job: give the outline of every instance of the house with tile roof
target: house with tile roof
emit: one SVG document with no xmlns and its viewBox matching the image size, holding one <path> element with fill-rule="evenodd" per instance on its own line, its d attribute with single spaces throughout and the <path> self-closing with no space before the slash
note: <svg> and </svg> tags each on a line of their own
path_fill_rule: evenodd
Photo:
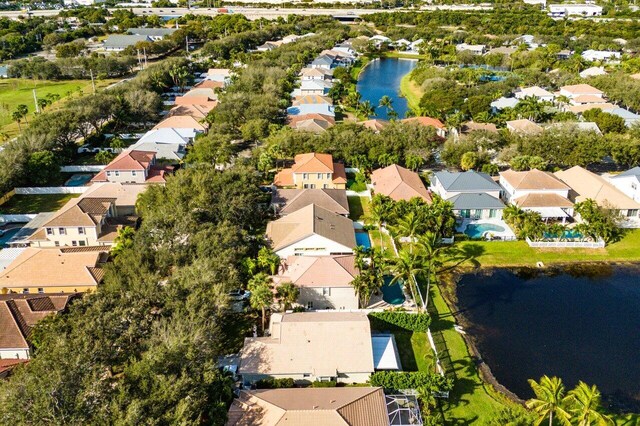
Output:
<svg viewBox="0 0 640 426">
<path fill-rule="evenodd" d="M 518 206 L 524 210 L 537 211 L 544 220 L 553 219 L 560 220 L 564 222 L 573 216 L 573 203 L 568 199 L 570 187 L 551 173 L 535 169 L 527 171 L 521 171 L 507 170 L 500 173 L 499 183 L 504 190 L 503 195 L 507 202 Z"/>
<path fill-rule="evenodd" d="M 528 97 L 532 97 L 540 101 L 552 102 L 554 99 L 554 94 L 538 86 L 532 86 L 528 87 L 522 88 L 514 94 L 515 98 L 520 100 L 524 99 Z"/>
<path fill-rule="evenodd" d="M 432 197 L 419 175 L 415 172 L 400 166 L 394 164 L 384 168 L 374 170 L 371 175 L 371 179 L 373 190 L 376 194 L 381 194 L 389 197 L 396 201 L 403 200 L 407 201 L 413 198 L 417 197 L 428 203 L 432 203 Z"/>
<path fill-rule="evenodd" d="M 299 383 L 306 383 L 331 380 L 343 383 L 365 383 L 376 369 L 398 370 L 400 368 L 395 341 L 390 345 L 385 347 L 376 346 L 376 351 L 390 352 L 391 357 L 381 353 L 374 353 L 374 336 L 372 336 L 368 316 L 363 312 L 324 311 L 326 312 L 280 313 L 272 314 L 269 327 L 270 335 L 266 337 L 245 338 L 244 345 L 240 353 L 240 361 L 238 371 L 244 383 L 249 384 L 264 378 L 290 378 Z"/>
<path fill-rule="evenodd" d="M 320 153 L 307 153 L 296 155 L 293 166 L 282 170 L 274 177 L 274 185 L 278 187 L 292 187 L 300 189 L 345 189 L 347 181 L 344 165 L 333 161 L 332 155 Z"/>
<path fill-rule="evenodd" d="M 285 259 L 281 264 L 278 274 L 272 277 L 275 287 L 285 283 L 292 283 L 300 290 L 297 304 L 308 309 L 331 309 L 348 310 L 360 308 L 358 298 L 351 282 L 360 274 L 356 267 L 354 255 L 343 255 L 339 256 L 291 256 Z"/>
<path fill-rule="evenodd" d="M 453 204 L 453 212 L 461 219 L 500 219 L 505 206 L 501 199 L 502 188 L 487 174 L 470 170 L 465 172 L 454 172 L 444 171 L 433 173 L 430 190 Z"/>
<path fill-rule="evenodd" d="M 528 119 L 518 119 L 516 120 L 506 121 L 506 128 L 512 133 L 523 135 L 536 135 L 542 133 L 544 129 L 540 126 L 532 121 Z"/>
<path fill-rule="evenodd" d="M 315 113 L 307 113 L 309 114 L 293 115 L 288 116 L 287 121 L 289 126 L 294 129 L 301 131 L 305 131 L 315 133 L 319 133 L 323 132 L 335 124 L 335 120 L 334 116 Z"/>
<path fill-rule="evenodd" d="M 156 152 L 128 149 L 121 153 L 105 167 L 102 171 L 92 178 L 91 182 L 108 182 L 131 183 L 165 183 L 167 174 L 173 170 L 169 167 L 162 167 L 156 166 Z"/>
<path fill-rule="evenodd" d="M 341 189 L 287 189 L 277 188 L 272 192 L 271 205 L 275 213 L 284 216 L 288 215 L 309 205 L 314 204 L 332 212 L 347 217 L 349 214 L 349 206 L 346 191 Z"/>
<path fill-rule="evenodd" d="M 484 193 L 460 193 L 445 200 L 451 203 L 453 212 L 457 218 L 478 220 L 479 219 L 501 219 L 505 204 L 499 199 Z"/>
<path fill-rule="evenodd" d="M 136 203 L 138 196 L 148 188 L 148 185 L 136 184 L 129 184 L 117 182 L 96 182 L 89 186 L 87 190 L 81 195 L 81 198 L 106 198 L 114 200 L 114 215 L 118 217 L 127 216 L 132 216 L 136 215 Z"/>
<path fill-rule="evenodd" d="M 335 117 L 335 110 L 333 104 L 320 103 L 318 104 L 303 104 L 287 107 L 287 113 L 290 117 L 293 116 L 298 116 L 310 114 L 319 114 L 327 116 Z"/>
<path fill-rule="evenodd" d="M 154 152 L 157 160 L 168 160 L 175 163 L 180 162 L 186 154 L 186 146 L 194 139 L 197 132 L 193 129 L 185 129 L 164 127 L 151 130 L 146 133 L 134 144 L 129 148 L 133 150 L 149 152 Z"/>
<path fill-rule="evenodd" d="M 332 80 L 333 76 L 333 70 L 324 68 L 314 68 L 308 67 L 310 68 L 304 68 L 300 71 L 299 76 L 302 81 L 307 80 Z"/>
<path fill-rule="evenodd" d="M 321 95 L 302 95 L 294 97 L 292 104 L 294 106 L 299 106 L 309 104 L 324 104 L 333 105 L 333 101 L 330 97 Z"/>
<path fill-rule="evenodd" d="M 9 294 L 0 296 L 0 327 L 2 331 L 0 335 L 0 360 L 29 360 L 31 352 L 28 340 L 36 323 L 46 317 L 64 310 L 69 302 L 74 296 L 73 294 L 41 295 L 29 295 Z"/>
<path fill-rule="evenodd" d="M 94 291 L 103 279 L 104 271 L 102 267 L 107 261 L 109 256 L 108 247 L 102 246 L 95 246 L 91 247 L 45 248 L 30 247 L 21 252 L 10 264 L 0 271 L 0 288 L 3 294 L 10 293 L 34 294 L 53 293 L 70 293 Z"/>
<path fill-rule="evenodd" d="M 640 203 L 632 199 L 605 178 L 579 166 L 575 166 L 567 170 L 555 172 L 554 175 L 570 187 L 569 198 L 575 203 L 586 201 L 588 199 L 594 200 L 600 207 L 614 211 L 621 215 L 625 220 L 625 225 L 629 227 L 640 227 Z"/>
<path fill-rule="evenodd" d="M 389 420 L 386 398 L 382 388 L 362 387 L 343 387 L 339 388 L 300 388 L 241 391 L 238 398 L 234 400 L 229 410 L 226 426 L 274 426 L 288 424 L 295 425 L 354 426 L 389 426 Z"/>
<path fill-rule="evenodd" d="M 189 116 L 194 118 L 199 122 L 205 119 L 208 114 L 213 108 L 209 106 L 199 105 L 177 105 L 172 107 L 166 117 L 181 116 Z"/>
<path fill-rule="evenodd" d="M 447 129 L 445 125 L 438 119 L 429 117 L 412 117 L 400 120 L 401 123 L 414 124 L 421 125 L 427 127 L 432 127 L 436 129 L 436 134 L 441 137 L 445 138 L 447 134 Z"/>
<path fill-rule="evenodd" d="M 302 80 L 299 89 L 294 93 L 299 93 L 299 95 L 328 95 L 330 90 L 333 86 L 332 82 L 325 80 Z"/>
<path fill-rule="evenodd" d="M 357 123 L 361 125 L 364 127 L 377 133 L 381 132 L 384 128 L 390 124 L 390 122 L 386 120 L 382 119 L 371 119 L 363 121 Z"/>
<path fill-rule="evenodd" d="M 578 84 L 574 85 L 567 85 L 561 87 L 559 93 L 560 95 L 568 97 L 569 99 L 573 99 L 579 96 L 583 96 L 587 95 L 599 97 L 601 98 L 604 97 L 604 92 L 588 84 Z"/>
<path fill-rule="evenodd" d="M 204 123 L 190 115 L 176 115 L 174 114 L 159 122 L 152 130 L 156 130 L 166 128 L 175 129 L 181 136 L 193 139 L 198 134 L 207 132 L 208 126 L 205 121 Z"/>
<path fill-rule="evenodd" d="M 640 167 L 637 166 L 624 172 L 609 177 L 609 181 L 618 189 L 635 201 L 640 202 Z"/>
<path fill-rule="evenodd" d="M 355 234 L 353 223 L 350 219 L 318 206 L 311 204 L 288 215 L 267 223 L 266 236 L 276 254 L 282 258 L 294 255 L 299 256 L 316 256 L 352 254 L 356 245 Z"/>
<path fill-rule="evenodd" d="M 114 210 L 115 198 L 75 198 L 68 201 L 61 209 L 56 212 L 36 231 L 28 239 L 32 247 L 78 247 L 112 245 L 119 229 L 123 226 L 134 225 L 134 221 L 129 221 L 128 218 L 116 218 Z"/>
</svg>

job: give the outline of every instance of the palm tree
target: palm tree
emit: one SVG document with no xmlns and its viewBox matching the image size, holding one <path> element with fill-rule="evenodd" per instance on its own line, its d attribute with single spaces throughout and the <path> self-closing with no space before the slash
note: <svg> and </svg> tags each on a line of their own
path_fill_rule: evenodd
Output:
<svg viewBox="0 0 640 426">
<path fill-rule="evenodd" d="M 572 407 L 569 411 L 573 414 L 576 426 L 584 426 L 599 425 L 597 426 L 613 425 L 614 423 L 611 418 L 597 411 L 600 406 L 600 400 L 601 394 L 595 385 L 590 386 L 580 380 L 576 388 L 568 392 L 567 400 L 571 403 Z"/>
<path fill-rule="evenodd" d="M 421 258 L 422 258 L 426 267 L 426 282 L 427 280 L 426 294 L 424 307 L 426 310 L 428 306 L 430 286 L 433 281 L 435 281 L 436 269 L 443 264 L 441 259 L 448 247 L 444 246 L 440 243 L 440 237 L 436 234 L 432 232 L 428 232 L 418 238 L 417 245 L 420 251 Z"/>
<path fill-rule="evenodd" d="M 529 383 L 537 397 L 531 399 L 526 402 L 526 406 L 536 412 L 539 417 L 535 424 L 537 426 L 549 418 L 549 426 L 553 426 L 554 416 L 557 422 L 564 426 L 571 426 L 570 417 L 572 416 L 563 408 L 565 388 L 560 378 L 554 377 L 550 378 L 545 375 L 540 379 L 540 383 L 530 378 Z"/>
<path fill-rule="evenodd" d="M 14 111 L 12 114 L 12 119 L 17 122 L 19 129 L 20 133 L 21 131 L 21 121 L 23 117 L 21 113 L 17 111 Z"/>
<path fill-rule="evenodd" d="M 415 237 L 421 224 L 415 213 L 412 211 L 402 218 L 399 218 L 396 225 L 391 229 L 397 236 L 409 238 L 409 242 L 410 252 L 413 253 L 413 247 L 415 243 Z"/>
<path fill-rule="evenodd" d="M 265 326 L 266 318 L 266 309 L 272 305 L 273 301 L 273 293 L 270 287 L 266 284 L 261 284 L 251 289 L 250 303 L 253 309 L 261 309 L 262 319 L 262 330 L 264 334 L 266 324 Z"/>
<path fill-rule="evenodd" d="M 268 247 L 264 246 L 259 250 L 257 259 L 257 263 L 259 267 L 270 272 L 272 276 L 277 273 L 278 267 L 280 264 L 280 257 Z"/>
<path fill-rule="evenodd" d="M 376 115 L 375 110 L 375 109 L 369 100 L 362 102 L 358 105 L 357 109 L 359 113 L 367 118 Z"/>
<path fill-rule="evenodd" d="M 417 285 L 415 277 L 425 271 L 424 263 L 420 257 L 404 249 L 400 249 L 398 256 L 392 268 L 394 276 L 390 284 L 394 284 L 400 280 L 409 285 L 414 301 L 420 301 L 421 309 L 424 309 L 424 300 L 417 298 Z"/>
<path fill-rule="evenodd" d="M 378 231 L 380 235 L 380 247 L 383 248 L 382 225 L 387 214 L 387 210 L 382 202 L 377 203 L 373 202 L 370 205 L 368 220 L 375 223 L 378 228 Z"/>
<path fill-rule="evenodd" d="M 20 114 L 21 118 L 24 118 L 26 123 L 28 124 L 27 116 L 29 111 L 27 105 L 23 104 L 19 104 L 16 108 L 16 112 L 17 112 Z"/>
<path fill-rule="evenodd" d="M 387 95 L 385 95 L 380 98 L 378 106 L 380 107 L 384 107 L 386 110 L 388 116 L 389 112 L 393 110 L 393 102 L 392 98 Z"/>
<path fill-rule="evenodd" d="M 292 282 L 286 282 L 278 286 L 276 290 L 276 295 L 284 311 L 288 310 L 297 300 L 300 292 L 298 287 L 296 287 Z"/>
</svg>

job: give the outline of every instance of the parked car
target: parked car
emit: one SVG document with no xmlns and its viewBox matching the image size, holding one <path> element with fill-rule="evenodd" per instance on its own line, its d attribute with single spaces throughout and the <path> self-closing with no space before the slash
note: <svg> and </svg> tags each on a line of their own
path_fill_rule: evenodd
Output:
<svg viewBox="0 0 640 426">
<path fill-rule="evenodd" d="M 248 300 L 251 296 L 251 292 L 247 290 L 237 289 L 230 291 L 228 294 L 231 300 L 238 301 Z"/>
</svg>

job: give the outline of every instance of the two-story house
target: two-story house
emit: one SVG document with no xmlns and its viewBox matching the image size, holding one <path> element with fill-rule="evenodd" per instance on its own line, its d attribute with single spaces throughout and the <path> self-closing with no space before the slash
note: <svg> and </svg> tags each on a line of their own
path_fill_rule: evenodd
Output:
<svg viewBox="0 0 640 426">
<path fill-rule="evenodd" d="M 435 173 L 431 180 L 431 190 L 453 204 L 453 210 L 456 216 L 465 219 L 501 219 L 504 203 L 500 200 L 501 192 L 500 186 L 487 174 L 471 170 L 466 172 L 453 172 L 443 171 Z"/>
<path fill-rule="evenodd" d="M 165 174 L 173 169 L 170 168 L 156 166 L 156 153 L 152 151 L 126 150 L 121 153 L 113 160 L 99 173 L 92 179 L 92 182 L 104 182 L 137 183 L 142 184 L 149 183 L 166 183 Z"/>
<path fill-rule="evenodd" d="M 274 185 L 278 187 L 294 187 L 300 189 L 345 189 L 347 181 L 345 169 L 343 164 L 334 162 L 331 154 L 309 153 L 296 155 L 293 167 L 281 170 L 274 178 Z"/>
<path fill-rule="evenodd" d="M 543 219 L 553 219 L 560 220 L 564 223 L 566 219 L 573 216 L 573 204 L 569 199 L 569 192 L 571 188 L 551 173 L 534 169 L 529 171 L 520 171 L 508 170 L 501 172 L 499 182 L 504 190 L 503 197 L 506 202 L 516 205 L 524 210 L 538 211 Z"/>
<path fill-rule="evenodd" d="M 617 175 L 612 176 L 608 179 L 616 188 L 635 201 L 640 203 L 640 167 L 637 166 Z"/>
</svg>

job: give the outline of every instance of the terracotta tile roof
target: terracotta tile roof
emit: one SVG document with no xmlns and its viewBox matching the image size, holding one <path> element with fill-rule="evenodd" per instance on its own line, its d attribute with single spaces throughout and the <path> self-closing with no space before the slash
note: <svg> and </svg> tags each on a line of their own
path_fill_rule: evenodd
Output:
<svg viewBox="0 0 640 426">
<path fill-rule="evenodd" d="M 333 166 L 334 170 L 332 178 L 332 182 L 338 184 L 346 184 L 347 180 L 345 168 L 343 164 L 341 163 L 333 163 Z"/>
<path fill-rule="evenodd" d="M 181 106 L 190 105 L 196 105 L 201 106 L 205 108 L 211 109 L 216 108 L 219 102 L 216 100 L 212 100 L 207 96 L 179 96 L 181 97 L 176 97 L 175 101 L 175 105 Z"/>
<path fill-rule="evenodd" d="M 584 94 L 602 94 L 605 93 L 596 88 L 590 85 L 586 84 L 578 84 L 576 85 L 569 85 L 561 87 L 560 89 L 575 95 Z"/>
<path fill-rule="evenodd" d="M 327 96 L 317 95 L 301 95 L 303 96 L 298 96 L 293 99 L 292 105 L 297 106 L 307 104 L 324 104 L 333 105 L 333 102 L 331 98 Z"/>
<path fill-rule="evenodd" d="M 567 170 L 556 172 L 555 175 L 571 187 L 570 198 L 576 202 L 581 202 L 592 198 L 598 205 L 606 208 L 621 209 L 640 209 L 640 203 L 639 203 L 628 197 L 603 177 L 589 171 L 579 166 L 575 166 Z"/>
<path fill-rule="evenodd" d="M 74 288 L 98 285 L 104 275 L 98 270 L 107 260 L 108 247 L 97 248 L 77 248 L 85 251 L 79 251 L 54 248 L 40 248 L 30 247 L 21 253 L 7 268 L 0 272 L 0 288 L 15 289 L 42 287 L 67 287 Z"/>
<path fill-rule="evenodd" d="M 418 197 L 431 204 L 432 197 L 417 173 L 397 165 L 392 165 L 385 168 L 372 171 L 371 179 L 375 192 L 388 196 L 395 200 L 407 200 Z"/>
<path fill-rule="evenodd" d="M 127 184 L 116 182 L 97 182 L 92 184 L 82 196 L 81 198 L 104 198 L 115 199 L 115 206 L 135 206 L 138 196 L 148 188 L 148 186 L 143 184 Z"/>
<path fill-rule="evenodd" d="M 23 364 L 28 363 L 28 360 L 24 359 L 0 359 L 0 376 L 3 376 L 8 372 L 17 366 Z"/>
<path fill-rule="evenodd" d="M 462 125 L 461 130 L 461 134 L 467 134 L 476 131 L 485 131 L 493 133 L 497 133 L 498 131 L 496 125 L 492 123 L 487 123 L 467 122 Z"/>
<path fill-rule="evenodd" d="M 333 173 L 334 169 L 333 165 L 334 165 L 332 156 L 330 154 L 312 153 L 307 153 L 303 154 L 295 155 L 295 163 L 292 167 L 293 173 Z"/>
<path fill-rule="evenodd" d="M 227 426 L 252 426 L 256 425 L 269 426 L 292 425 L 317 426 L 389 426 L 389 420 L 386 407 L 385 396 L 382 388 L 362 387 L 344 387 L 340 388 L 301 388 L 243 391 L 230 407 Z"/>
<path fill-rule="evenodd" d="M 528 171 L 515 171 L 510 169 L 498 174 L 510 184 L 515 190 L 569 190 L 570 188 L 553 174 L 535 169 Z"/>
<path fill-rule="evenodd" d="M 211 89 L 222 88 L 225 86 L 223 82 L 211 80 L 205 80 L 193 86 L 196 88 L 209 88 Z"/>
<path fill-rule="evenodd" d="M 542 127 L 528 119 L 517 119 L 519 120 L 506 121 L 506 125 L 513 131 L 517 133 L 528 134 L 537 134 L 542 133 L 543 129 Z"/>
<path fill-rule="evenodd" d="M 578 103 L 582 104 L 597 103 L 595 104 L 602 103 L 606 103 L 606 100 L 601 97 L 594 95 L 588 94 L 586 95 L 579 95 L 572 99 L 572 101 Z"/>
<path fill-rule="evenodd" d="M 291 127 L 296 128 L 300 122 L 311 120 L 315 120 L 317 122 L 325 122 L 324 126 L 329 127 L 335 124 L 335 118 L 331 116 L 317 113 L 311 113 L 307 114 L 303 114 L 299 115 L 288 116 L 288 122 Z"/>
<path fill-rule="evenodd" d="M 347 288 L 351 288 L 351 282 L 359 273 L 355 265 L 355 255 L 346 255 L 342 256 L 289 256 L 282 265 L 278 275 L 274 276 L 274 283 L 277 285 L 281 283 L 291 282 L 300 287 L 316 288 L 320 287 Z"/>
<path fill-rule="evenodd" d="M 531 193 L 514 199 L 513 202 L 521 208 L 552 207 L 569 208 L 573 206 L 572 202 L 566 198 L 554 193 Z"/>
<path fill-rule="evenodd" d="M 355 234 L 352 221 L 346 217 L 338 215 L 323 208 L 312 204 L 277 220 L 268 223 L 266 232 L 267 236 L 270 240 L 275 251 L 285 248 L 312 235 L 319 235 L 344 246 L 350 249 L 356 247 Z"/>
<path fill-rule="evenodd" d="M 0 349 L 28 349 L 29 347 L 26 339 L 28 338 L 34 325 L 40 320 L 49 315 L 54 314 L 65 308 L 71 297 L 70 295 L 5 295 L 0 302 Z"/>
<path fill-rule="evenodd" d="M 429 117 L 412 117 L 410 118 L 402 119 L 401 122 L 406 123 L 415 123 L 419 124 L 423 126 L 429 126 L 434 127 L 438 129 L 446 130 L 446 126 L 438 119 Z"/>
<path fill-rule="evenodd" d="M 369 119 L 371 120 L 367 120 L 357 123 L 367 128 L 376 132 L 380 132 L 383 128 L 389 125 L 389 121 L 380 119 Z"/>
<path fill-rule="evenodd" d="M 178 116 L 190 116 L 198 120 L 204 119 L 207 115 L 213 108 L 209 107 L 210 106 L 191 104 L 193 105 L 177 105 L 172 108 L 167 115 L 167 117 Z"/>
<path fill-rule="evenodd" d="M 110 208 L 115 202 L 115 198 L 76 198 L 70 200 L 44 224 L 42 228 L 53 227 L 63 227 L 82 226 L 93 227 L 100 223 L 104 217 L 108 214 Z"/>
<path fill-rule="evenodd" d="M 287 215 L 311 204 L 315 204 L 328 210 L 341 215 L 348 215 L 349 211 L 348 202 L 345 190 L 339 189 L 276 189 L 272 194 L 272 204 L 279 206 L 278 214 Z"/>
<path fill-rule="evenodd" d="M 569 106 L 565 109 L 576 114 L 579 114 L 592 109 L 596 108 L 600 109 L 606 112 L 618 108 L 617 106 L 608 102 L 604 102 L 606 103 L 573 105 Z"/>
<path fill-rule="evenodd" d="M 291 168 L 286 168 L 277 173 L 274 178 L 274 186 L 285 187 L 293 186 L 295 183 L 293 177 L 293 172 Z"/>
<path fill-rule="evenodd" d="M 104 168 L 103 171 L 120 170 L 146 170 L 152 164 L 155 157 L 155 152 L 151 151 L 127 150 L 121 153 Z"/>
<path fill-rule="evenodd" d="M 244 346 L 240 354 L 239 374 L 293 375 L 307 373 L 317 376 L 335 376 L 341 373 L 366 373 L 374 371 L 373 352 L 370 327 L 366 312 L 344 312 L 332 311 L 276 314 L 272 316 L 270 328 L 271 337 L 246 338 Z"/>
<path fill-rule="evenodd" d="M 189 129 L 195 129 L 199 131 L 205 131 L 207 127 L 191 116 L 178 116 L 174 115 L 166 118 L 156 125 L 152 130 L 164 128 L 174 128 L 178 129 L 182 128 Z"/>
</svg>

